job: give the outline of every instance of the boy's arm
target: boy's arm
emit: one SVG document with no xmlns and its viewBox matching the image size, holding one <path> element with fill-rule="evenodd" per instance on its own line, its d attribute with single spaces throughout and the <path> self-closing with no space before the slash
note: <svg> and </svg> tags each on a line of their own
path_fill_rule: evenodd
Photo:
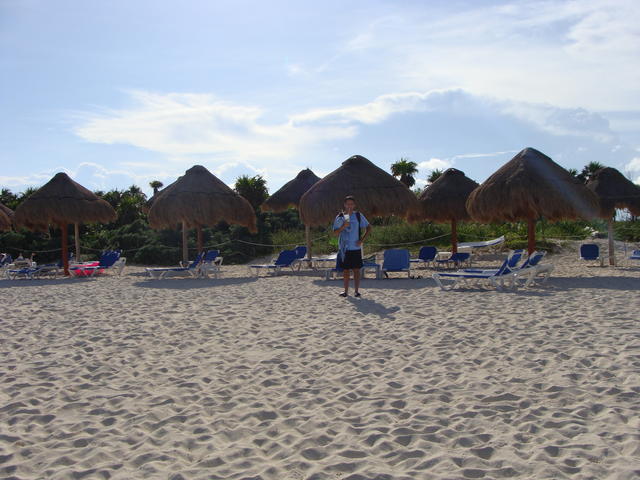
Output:
<svg viewBox="0 0 640 480">
<path fill-rule="evenodd" d="M 366 226 L 365 233 L 364 233 L 360 240 L 360 245 L 363 243 L 369 234 L 371 230 L 371 226 L 370 224 Z"/>
<path fill-rule="evenodd" d="M 336 226 L 337 222 L 337 219 L 336 222 L 334 224 L 333 231 L 334 235 L 338 236 L 341 232 L 347 228 L 347 225 L 345 221 L 343 219 L 342 221 L 342 225 L 338 226 Z"/>
</svg>

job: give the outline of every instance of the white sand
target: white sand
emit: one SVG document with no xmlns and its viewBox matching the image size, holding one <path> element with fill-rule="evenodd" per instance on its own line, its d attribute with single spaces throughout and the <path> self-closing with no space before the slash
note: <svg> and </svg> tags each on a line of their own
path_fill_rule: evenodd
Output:
<svg viewBox="0 0 640 480">
<path fill-rule="evenodd" d="M 340 284 L 309 276 L 251 279 L 243 267 L 225 267 L 226 279 L 147 281 L 136 268 L 124 276 L 85 280 L 0 281 L 3 311 L 0 329 L 0 478 L 39 479 L 376 479 L 631 479 L 640 477 L 640 338 L 639 309 L 640 267 L 603 268 L 578 265 L 573 251 L 550 259 L 560 266 L 546 287 L 514 292 L 480 291 L 442 292 L 431 279 L 366 281 L 363 300 L 339 298 Z"/>
</svg>

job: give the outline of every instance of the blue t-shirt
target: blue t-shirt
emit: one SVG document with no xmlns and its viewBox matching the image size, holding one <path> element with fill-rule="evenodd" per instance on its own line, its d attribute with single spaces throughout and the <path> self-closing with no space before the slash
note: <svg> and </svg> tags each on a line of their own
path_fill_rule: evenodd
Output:
<svg viewBox="0 0 640 480">
<path fill-rule="evenodd" d="M 350 225 L 340 233 L 339 240 L 340 251 L 349 250 L 359 250 L 361 247 L 357 245 L 359 239 L 358 224 L 358 220 L 355 212 L 350 214 Z M 339 214 L 334 221 L 333 229 L 336 230 L 342 227 L 344 223 L 344 219 L 341 213 Z M 370 224 L 362 213 L 360 213 L 360 217 L 359 228 L 364 229 Z"/>
</svg>

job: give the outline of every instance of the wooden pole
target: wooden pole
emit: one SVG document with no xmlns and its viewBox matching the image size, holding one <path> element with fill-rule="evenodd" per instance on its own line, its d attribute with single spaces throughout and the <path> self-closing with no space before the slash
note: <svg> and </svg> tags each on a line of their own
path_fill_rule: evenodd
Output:
<svg viewBox="0 0 640 480">
<path fill-rule="evenodd" d="M 74 234 L 75 248 L 75 252 L 76 262 L 80 263 L 81 262 L 80 253 L 80 238 L 79 227 L 79 223 L 75 223 L 74 226 Z"/>
<path fill-rule="evenodd" d="M 609 259 L 609 263 L 611 266 L 615 266 L 615 256 L 614 237 L 613 222 L 613 218 L 609 218 L 608 223 L 608 243 Z"/>
<path fill-rule="evenodd" d="M 188 253 L 188 232 L 186 224 L 183 220 L 182 225 L 182 243 L 183 263 L 185 266 L 188 265 L 189 258 Z"/>
<path fill-rule="evenodd" d="M 60 224 L 61 233 L 62 253 L 62 260 L 64 272 L 65 277 L 70 275 L 69 271 L 68 240 L 68 225 L 64 222 Z"/>
<path fill-rule="evenodd" d="M 305 225 L 305 237 L 307 249 L 307 258 L 310 262 L 311 261 L 312 255 L 312 241 L 311 237 L 310 226 L 309 225 Z"/>
<path fill-rule="evenodd" d="M 203 252 L 204 247 L 203 246 L 203 235 L 202 228 L 201 226 L 197 226 L 197 242 L 198 254 L 202 252 Z"/>
<path fill-rule="evenodd" d="M 457 246 L 458 242 L 457 233 L 457 223 L 455 219 L 451 219 L 451 235 L 452 249 L 452 253 L 456 254 L 458 250 Z"/>
<path fill-rule="evenodd" d="M 527 222 L 528 224 L 528 252 L 530 256 L 535 250 L 536 245 L 535 230 L 535 224 L 536 222 L 534 218 L 529 218 Z"/>
</svg>

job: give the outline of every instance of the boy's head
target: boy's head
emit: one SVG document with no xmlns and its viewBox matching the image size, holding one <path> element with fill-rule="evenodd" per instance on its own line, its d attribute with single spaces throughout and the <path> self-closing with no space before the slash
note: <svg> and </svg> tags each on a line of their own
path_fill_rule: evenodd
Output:
<svg viewBox="0 0 640 480">
<path fill-rule="evenodd" d="M 345 197 L 344 202 L 344 208 L 350 210 L 354 210 L 356 206 L 356 202 L 354 197 L 350 195 L 349 195 Z"/>
</svg>

